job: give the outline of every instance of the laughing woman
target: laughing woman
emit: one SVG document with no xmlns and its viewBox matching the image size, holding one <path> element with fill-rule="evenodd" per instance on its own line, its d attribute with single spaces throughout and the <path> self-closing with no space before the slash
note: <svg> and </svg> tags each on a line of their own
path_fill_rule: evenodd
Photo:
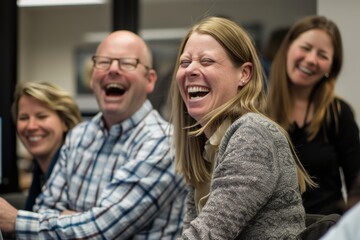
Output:
<svg viewBox="0 0 360 240">
<path fill-rule="evenodd" d="M 173 98 L 172 113 L 176 151 L 177 168 L 185 177 L 190 186 L 187 201 L 187 210 L 181 239 L 292 239 L 305 228 L 305 213 L 301 200 L 301 193 L 311 181 L 294 154 L 285 132 L 282 128 L 262 114 L 263 103 L 263 75 L 260 62 L 251 39 L 241 27 L 231 20 L 215 17 L 211 17 L 203 20 L 192 28 L 184 39 L 180 48 L 172 85 L 172 94 Z"/>
<path fill-rule="evenodd" d="M 325 214 L 340 213 L 343 211 L 339 207 L 346 202 L 343 196 L 342 189 L 343 184 L 346 190 L 350 190 L 360 169 L 360 149 L 359 130 L 351 106 L 341 98 L 335 94 L 335 87 L 343 62 L 343 48 L 340 32 L 335 22 L 323 16 L 307 16 L 294 24 L 287 33 L 276 55 L 271 68 L 269 80 L 269 86 L 268 113 L 271 118 L 287 130 L 296 149 L 300 160 L 307 171 L 314 179 L 319 186 L 305 192 L 302 196 L 306 213 L 315 214 Z M 344 178 L 344 184 L 339 170 L 341 166 Z"/>
</svg>

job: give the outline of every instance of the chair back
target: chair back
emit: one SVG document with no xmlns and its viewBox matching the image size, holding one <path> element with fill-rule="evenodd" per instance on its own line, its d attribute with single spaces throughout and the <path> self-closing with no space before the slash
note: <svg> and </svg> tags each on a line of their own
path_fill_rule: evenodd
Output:
<svg viewBox="0 0 360 240">
<path fill-rule="evenodd" d="M 341 215 L 337 214 L 322 215 L 314 214 L 306 214 L 306 227 L 297 237 L 298 240 L 317 240 L 321 238 L 334 224 L 336 224 L 341 217 Z"/>
</svg>

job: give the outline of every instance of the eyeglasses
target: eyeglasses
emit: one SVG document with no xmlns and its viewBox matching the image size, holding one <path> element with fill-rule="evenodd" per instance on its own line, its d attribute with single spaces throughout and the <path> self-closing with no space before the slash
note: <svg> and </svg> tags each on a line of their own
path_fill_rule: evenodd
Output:
<svg viewBox="0 0 360 240">
<path fill-rule="evenodd" d="M 138 65 L 138 64 L 142 64 L 148 71 L 151 68 L 141 63 L 139 59 L 135 58 L 115 58 L 99 56 L 93 56 L 92 59 L 95 68 L 101 70 L 105 70 L 103 71 L 109 70 L 109 69 L 115 59 L 118 63 L 118 66 L 120 70 L 127 71 L 132 71 L 136 69 Z"/>
</svg>

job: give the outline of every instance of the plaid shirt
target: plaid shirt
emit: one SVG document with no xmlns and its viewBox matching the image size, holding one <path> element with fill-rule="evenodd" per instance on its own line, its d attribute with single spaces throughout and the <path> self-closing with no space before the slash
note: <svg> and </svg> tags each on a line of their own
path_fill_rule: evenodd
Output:
<svg viewBox="0 0 360 240">
<path fill-rule="evenodd" d="M 157 111 L 153 110 L 151 103 L 147 101 L 131 118 L 113 126 L 108 132 L 104 127 L 101 112 L 91 120 L 80 124 L 68 134 L 59 159 L 49 180 L 38 198 L 34 207 L 35 212 L 31 212 L 19 210 L 16 221 L 16 236 L 20 239 L 176 239 L 177 234 L 181 232 L 184 209 L 184 201 L 186 193 L 184 181 L 174 170 L 174 155 L 171 150 L 171 129 L 169 124 L 161 118 Z M 70 215 L 59 215 L 66 208 L 80 213 Z"/>
</svg>

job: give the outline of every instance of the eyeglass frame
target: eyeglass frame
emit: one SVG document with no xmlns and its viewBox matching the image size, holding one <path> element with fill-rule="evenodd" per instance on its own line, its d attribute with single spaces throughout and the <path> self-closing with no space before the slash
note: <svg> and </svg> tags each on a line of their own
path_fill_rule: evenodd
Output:
<svg viewBox="0 0 360 240">
<path fill-rule="evenodd" d="M 92 59 L 94 68 L 105 71 L 109 70 L 114 60 L 117 60 L 118 62 L 118 68 L 124 71 L 132 71 L 136 70 L 138 65 L 140 64 L 144 66 L 145 67 L 147 71 L 151 69 L 153 69 L 152 68 L 144 64 L 137 58 L 132 58 L 128 57 L 122 58 L 116 58 L 101 56 L 94 55 L 91 59 Z M 98 58 L 98 57 L 107 59 L 110 61 L 109 66 L 105 69 L 96 67 L 96 58 Z M 136 60 L 136 61 L 135 65 L 129 64 L 131 65 L 135 68 L 132 69 L 124 69 L 121 64 L 122 62 L 123 61 L 127 59 Z"/>
</svg>

